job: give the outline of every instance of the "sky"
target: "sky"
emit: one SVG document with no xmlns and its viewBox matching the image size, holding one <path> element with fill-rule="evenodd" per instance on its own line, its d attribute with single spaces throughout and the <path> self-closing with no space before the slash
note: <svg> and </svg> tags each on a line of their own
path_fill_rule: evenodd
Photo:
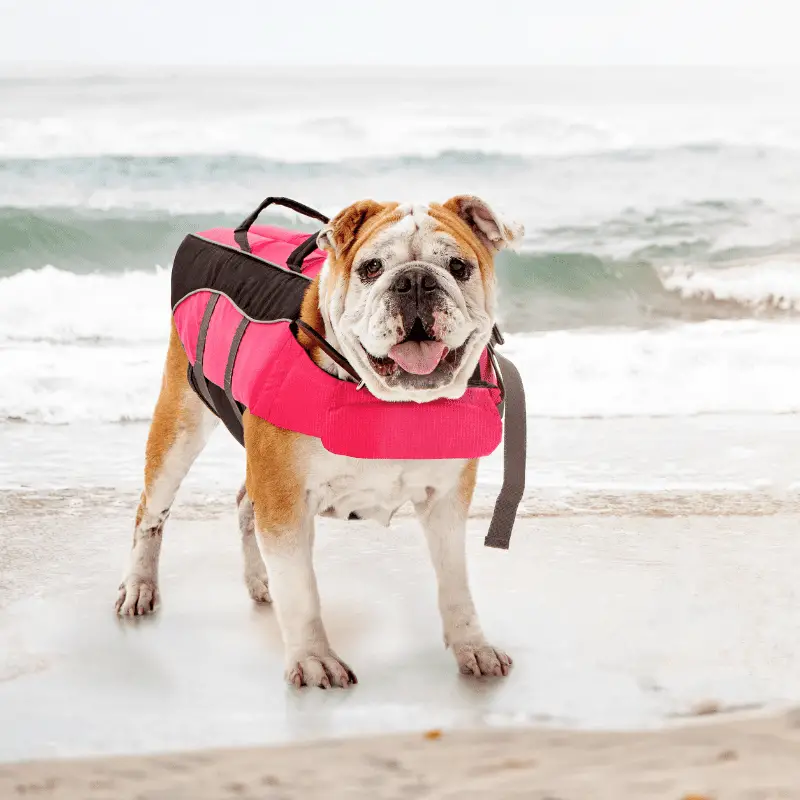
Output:
<svg viewBox="0 0 800 800">
<path fill-rule="evenodd" d="M 779 65 L 800 63 L 796 32 L 800 21 L 800 2 L 791 0 L 489 0 L 213 0 L 0 0 L 0 65 L 203 65 L 300 64 L 363 65 L 669 64 Z"/>
</svg>

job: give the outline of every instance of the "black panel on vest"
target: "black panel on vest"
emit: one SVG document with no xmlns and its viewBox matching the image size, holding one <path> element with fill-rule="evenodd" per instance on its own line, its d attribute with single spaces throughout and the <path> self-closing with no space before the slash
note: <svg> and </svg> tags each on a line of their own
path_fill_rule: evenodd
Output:
<svg viewBox="0 0 800 800">
<path fill-rule="evenodd" d="M 226 294 L 249 318 L 266 321 L 284 319 L 293 320 L 299 317 L 303 297 L 310 284 L 307 278 L 251 255 L 190 234 L 184 239 L 175 256 L 172 273 L 172 308 L 191 292 L 210 290 Z"/>
<path fill-rule="evenodd" d="M 256 257 L 190 234 L 184 239 L 175 256 L 172 274 L 172 308 L 190 293 L 206 290 L 219 292 L 227 296 L 250 318 L 265 321 L 285 319 L 294 320 L 299 316 L 303 297 L 310 284 L 308 279 Z M 242 422 L 229 401 L 223 388 L 209 381 L 205 382 L 211 403 L 206 402 L 190 366 L 187 377 L 191 387 L 215 415 L 219 417 L 234 437 L 243 445 L 244 439 Z M 237 404 L 243 414 L 244 406 Z"/>
<path fill-rule="evenodd" d="M 243 425 L 240 419 L 235 413 L 229 401 L 223 388 L 218 386 L 214 383 L 208 382 L 207 387 L 213 403 L 215 413 L 238 442 L 244 446 L 244 438 Z M 240 403 L 240 407 L 243 414 L 244 408 Z"/>
<path fill-rule="evenodd" d="M 194 372 L 190 363 L 187 373 L 188 384 L 211 412 L 220 419 L 229 431 L 240 444 L 244 445 L 243 423 L 235 413 L 226 395 L 225 390 L 208 380 L 206 386 L 213 405 L 207 402 L 199 390 Z M 245 407 L 239 403 L 240 412 L 244 413 Z"/>
</svg>

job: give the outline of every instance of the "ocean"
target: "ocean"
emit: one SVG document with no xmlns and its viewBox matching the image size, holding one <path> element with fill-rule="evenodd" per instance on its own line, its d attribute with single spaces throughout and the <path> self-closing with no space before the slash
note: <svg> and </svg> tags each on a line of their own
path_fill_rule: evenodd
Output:
<svg viewBox="0 0 800 800">
<path fill-rule="evenodd" d="M 800 116 L 784 74 L 729 70 L 520 68 L 512 70 L 252 70 L 248 73 L 193 71 L 5 75 L 0 83 L 0 420 L 59 425 L 93 421 L 116 423 L 149 419 L 155 401 L 169 326 L 169 272 L 173 252 L 186 233 L 214 225 L 236 225 L 265 195 L 288 195 L 331 214 L 358 198 L 444 200 L 456 193 L 478 193 L 526 226 L 522 250 L 498 258 L 501 324 L 528 388 L 530 414 L 537 417 L 675 416 L 720 413 L 787 413 L 800 411 Z M 290 213 L 264 220 L 309 227 Z"/>
</svg>

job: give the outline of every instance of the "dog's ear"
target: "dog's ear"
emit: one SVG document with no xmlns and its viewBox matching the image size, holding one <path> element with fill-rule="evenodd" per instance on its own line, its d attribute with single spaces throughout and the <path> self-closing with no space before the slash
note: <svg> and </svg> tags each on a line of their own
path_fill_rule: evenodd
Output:
<svg viewBox="0 0 800 800">
<path fill-rule="evenodd" d="M 343 258 L 355 242 L 359 232 L 363 226 L 368 220 L 386 209 L 387 205 L 371 200 L 361 200 L 347 207 L 334 217 L 327 226 L 320 231 L 317 238 L 318 246 L 331 253 L 338 258 Z"/>
<path fill-rule="evenodd" d="M 452 198 L 443 204 L 444 208 L 455 214 L 465 222 L 479 239 L 491 252 L 498 251 L 506 247 L 513 247 L 518 244 L 524 234 L 524 227 L 519 223 L 504 219 L 488 205 L 485 201 L 478 197 L 470 195 L 460 195 Z"/>
</svg>

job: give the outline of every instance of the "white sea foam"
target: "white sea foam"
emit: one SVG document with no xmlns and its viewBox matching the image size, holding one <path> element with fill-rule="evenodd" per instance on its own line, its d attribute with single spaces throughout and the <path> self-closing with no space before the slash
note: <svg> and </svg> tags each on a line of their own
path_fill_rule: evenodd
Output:
<svg viewBox="0 0 800 800">
<path fill-rule="evenodd" d="M 783 310 L 800 310 L 800 266 L 795 262 L 783 260 L 761 262 L 756 265 L 732 266 L 721 269 L 696 270 L 688 267 L 677 267 L 663 273 L 662 278 L 665 288 L 678 294 L 685 299 L 696 299 L 735 303 L 756 310 L 778 309 Z"/>
<path fill-rule="evenodd" d="M 509 336 L 505 351 L 519 366 L 527 388 L 529 413 L 549 417 L 653 415 L 685 415 L 720 412 L 800 412 L 800 323 L 751 321 L 711 321 L 650 330 L 576 330 Z M 169 272 L 165 269 L 142 272 L 78 275 L 49 267 L 0 279 L 0 417 L 61 424 L 90 419 L 112 421 L 149 418 L 157 395 L 169 328 Z"/>
<path fill-rule="evenodd" d="M 506 350 L 519 367 L 527 389 L 529 414 L 558 417 L 662 415 L 691 415 L 705 413 L 779 413 L 800 411 L 800 325 L 794 322 L 711 321 L 651 330 L 597 331 L 561 331 L 511 337 Z"/>
<path fill-rule="evenodd" d="M 132 344 L 163 341 L 169 330 L 170 298 L 170 272 L 166 269 L 109 273 L 78 274 L 47 266 L 38 270 L 28 270 L 0 279 L 0 346 L 7 350 L 13 342 L 31 342 L 72 343 L 110 340 Z"/>
</svg>

